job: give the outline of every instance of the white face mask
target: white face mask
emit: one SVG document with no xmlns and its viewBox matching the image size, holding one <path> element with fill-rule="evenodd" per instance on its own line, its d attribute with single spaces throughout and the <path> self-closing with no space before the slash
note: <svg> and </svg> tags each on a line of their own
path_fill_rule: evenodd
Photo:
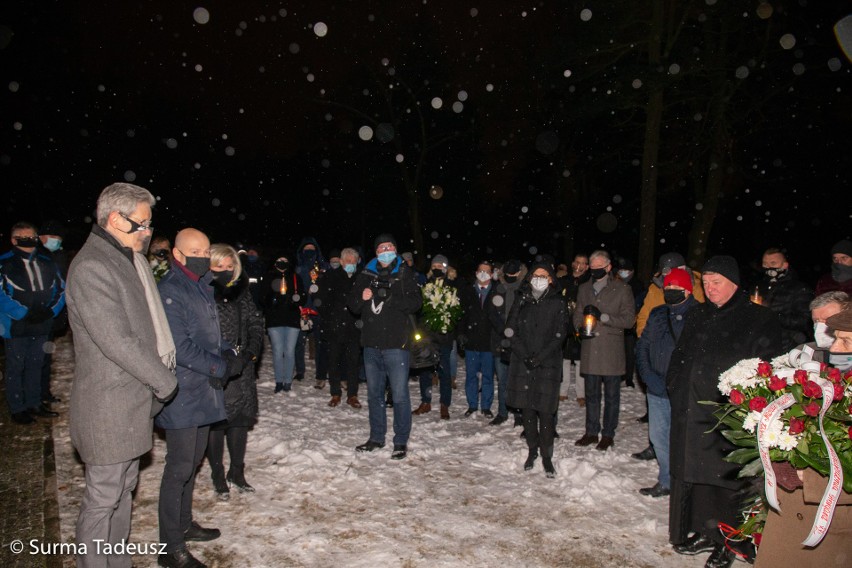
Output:
<svg viewBox="0 0 852 568">
<path fill-rule="evenodd" d="M 534 277 L 529 281 L 533 289 L 540 292 L 546 290 L 549 284 L 547 277 Z"/>
<path fill-rule="evenodd" d="M 830 353 L 829 360 L 829 364 L 834 367 L 838 369 L 842 372 L 846 372 L 848 370 L 852 368 L 852 353 Z"/>
<path fill-rule="evenodd" d="M 479 282 L 483 283 L 487 283 L 491 280 L 491 276 L 488 272 L 482 271 L 476 272 L 476 276 Z"/>
<path fill-rule="evenodd" d="M 824 349 L 830 348 L 835 338 L 827 332 L 828 328 L 824 322 L 818 322 L 814 324 L 814 335 L 815 341 L 818 347 Z"/>
</svg>

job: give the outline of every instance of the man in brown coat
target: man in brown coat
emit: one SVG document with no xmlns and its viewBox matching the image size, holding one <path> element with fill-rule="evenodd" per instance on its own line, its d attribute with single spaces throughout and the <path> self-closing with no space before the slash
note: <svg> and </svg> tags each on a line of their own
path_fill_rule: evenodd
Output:
<svg viewBox="0 0 852 568">
<path fill-rule="evenodd" d="M 585 380 L 586 412 L 585 433 L 574 445 L 587 446 L 597 442 L 596 450 L 605 450 L 613 445 L 615 432 L 618 423 L 620 404 L 620 384 L 626 368 L 624 341 L 624 331 L 634 326 L 636 313 L 632 291 L 628 285 L 614 278 L 611 273 L 612 265 L 610 255 L 605 251 L 599 249 L 590 255 L 590 279 L 578 287 L 577 306 L 573 316 L 575 328 L 582 330 L 585 315 L 592 315 L 597 321 L 596 327 L 591 336 L 583 337 L 581 348 L 581 373 Z M 603 430 L 600 421 L 600 401 L 602 384 L 604 388 L 604 409 Z M 602 435 L 598 443 L 598 433 Z"/>
<path fill-rule="evenodd" d="M 77 567 L 131 566 L 130 555 L 98 555 L 96 541 L 114 546 L 129 538 L 132 494 L 138 480 L 139 458 L 152 448 L 153 417 L 178 388 L 174 373 L 175 349 L 156 286 L 145 256 L 151 233 L 151 209 L 156 199 L 144 188 L 119 182 L 103 190 L 97 203 L 97 220 L 87 241 L 71 264 L 67 286 L 67 301 L 70 323 L 73 330 L 76 365 L 71 397 L 70 429 L 72 442 L 85 464 L 86 486 L 76 527 L 76 542 L 86 547 L 87 554 L 78 556 Z"/>
</svg>

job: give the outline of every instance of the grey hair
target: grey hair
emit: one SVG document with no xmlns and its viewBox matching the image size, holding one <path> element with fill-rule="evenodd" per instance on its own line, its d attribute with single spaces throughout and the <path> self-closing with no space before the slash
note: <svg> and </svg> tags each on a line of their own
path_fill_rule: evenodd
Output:
<svg viewBox="0 0 852 568">
<path fill-rule="evenodd" d="M 146 189 L 129 183 L 115 183 L 106 187 L 101 193 L 97 202 L 96 219 L 99 226 L 106 227 L 110 213 L 114 211 L 124 215 L 131 215 L 142 201 L 152 207 L 156 204 L 156 198 Z"/>
<path fill-rule="evenodd" d="M 607 251 L 603 250 L 594 250 L 589 256 L 589 263 L 596 258 L 601 258 L 606 260 L 606 265 L 611 264 L 611 256 Z"/>
<path fill-rule="evenodd" d="M 845 309 L 849 303 L 850 299 L 849 295 L 845 292 L 837 290 L 824 293 L 812 300 L 809 306 L 810 311 L 821 308 L 833 303 L 838 303 L 841 307 L 841 309 Z"/>
<path fill-rule="evenodd" d="M 357 263 L 360 258 L 358 251 L 350 247 L 348 247 L 341 250 L 340 255 L 341 260 L 345 256 L 350 256 L 355 258 Z"/>
<path fill-rule="evenodd" d="M 241 260 L 235 248 L 227 244 L 217 243 L 210 246 L 210 267 L 218 265 L 223 259 L 231 258 L 234 262 L 234 274 L 231 282 L 236 282 L 240 277 L 242 271 Z"/>
</svg>

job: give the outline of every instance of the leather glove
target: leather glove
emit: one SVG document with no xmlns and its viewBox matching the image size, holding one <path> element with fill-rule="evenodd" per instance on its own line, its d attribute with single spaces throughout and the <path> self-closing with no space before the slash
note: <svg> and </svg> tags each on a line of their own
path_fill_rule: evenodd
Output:
<svg viewBox="0 0 852 568">
<path fill-rule="evenodd" d="M 540 366 L 540 361 L 535 356 L 531 356 L 524 359 L 524 363 L 528 370 L 532 370 Z"/>
<path fill-rule="evenodd" d="M 227 350 L 222 353 L 222 356 L 225 360 L 227 367 L 224 377 L 226 379 L 233 376 L 239 375 L 242 371 L 245 365 L 243 358 L 232 350 Z"/>
<path fill-rule="evenodd" d="M 227 382 L 228 379 L 225 377 L 220 378 L 214 377 L 208 377 L 208 381 L 211 387 L 216 390 L 222 390 Z"/>
<path fill-rule="evenodd" d="M 599 322 L 602 314 L 600 310 L 594 305 L 591 304 L 584 307 L 583 314 L 586 315 L 593 315 Z"/>
<path fill-rule="evenodd" d="M 27 322 L 35 324 L 43 322 L 54 317 L 53 311 L 48 307 L 40 305 L 30 307 L 27 313 L 23 319 Z"/>
</svg>

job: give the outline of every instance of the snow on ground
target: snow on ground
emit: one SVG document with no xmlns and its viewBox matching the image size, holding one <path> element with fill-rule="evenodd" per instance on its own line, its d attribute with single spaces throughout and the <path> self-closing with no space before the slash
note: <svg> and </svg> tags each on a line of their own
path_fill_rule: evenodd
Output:
<svg viewBox="0 0 852 568">
<path fill-rule="evenodd" d="M 604 452 L 572 445 L 583 433 L 584 411 L 570 400 L 561 405 L 554 459 L 558 477 L 547 479 L 539 461 L 531 472 L 522 471 L 527 447 L 510 421 L 495 428 L 481 414 L 464 419 L 463 364 L 460 360 L 458 391 L 454 389 L 450 421 L 441 421 L 437 410 L 438 388 L 434 388 L 435 411 L 414 418 L 407 460 L 391 461 L 392 410 L 388 408 L 389 430 L 386 448 L 369 454 L 357 454 L 353 447 L 366 441 L 369 433 L 365 384 L 359 392 L 364 408 L 328 407 L 329 391 L 315 389 L 310 361 L 306 381 L 294 383 L 293 395 L 275 394 L 268 346 L 259 375 L 260 419 L 249 437 L 246 477 L 258 492 L 241 494 L 232 490 L 230 501 L 220 502 L 215 498 L 206 461 L 200 468 L 195 489 L 194 518 L 203 526 L 221 528 L 223 537 L 213 542 L 188 544 L 194 555 L 211 566 L 294 567 L 334 566 L 361 567 L 389 566 L 662 567 L 702 567 L 706 556 L 686 557 L 675 554 L 667 542 L 668 500 L 640 496 L 637 489 L 656 483 L 656 462 L 638 462 L 629 455 L 647 446 L 647 425 L 635 422 L 644 411 L 644 398 L 638 389 L 622 389 L 621 415 L 615 446 Z M 84 484 L 83 469 L 69 441 L 67 403 L 63 401 L 54 431 L 63 542 L 71 542 Z M 153 450 L 143 461 L 134 507 L 131 541 L 140 544 L 158 542 L 157 499 L 165 452 L 165 440 L 156 436 Z M 66 402 L 73 375 L 73 346 L 67 337 L 57 341 L 54 372 L 55 392 Z M 134 557 L 136 567 L 157 566 L 154 555 Z M 420 402 L 418 382 L 409 382 L 414 407 Z"/>
</svg>

